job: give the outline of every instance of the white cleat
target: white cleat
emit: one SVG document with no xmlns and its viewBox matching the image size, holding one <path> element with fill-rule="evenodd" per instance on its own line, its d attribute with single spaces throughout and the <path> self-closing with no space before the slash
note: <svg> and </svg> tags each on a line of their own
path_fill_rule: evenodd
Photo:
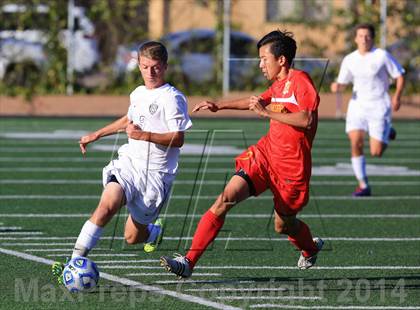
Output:
<svg viewBox="0 0 420 310">
<path fill-rule="evenodd" d="M 301 254 L 297 264 L 298 268 L 302 269 L 306 269 L 310 268 L 315 265 L 317 259 L 317 255 L 322 248 L 324 244 L 324 241 L 320 238 L 314 238 L 313 240 L 316 245 L 318 252 L 313 255 L 309 257 L 304 257 L 302 253 Z"/>
</svg>

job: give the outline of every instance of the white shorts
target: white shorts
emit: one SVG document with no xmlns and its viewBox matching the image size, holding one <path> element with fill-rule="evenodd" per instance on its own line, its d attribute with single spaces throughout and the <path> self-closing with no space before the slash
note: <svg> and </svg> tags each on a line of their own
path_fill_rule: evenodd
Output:
<svg viewBox="0 0 420 310">
<path fill-rule="evenodd" d="M 105 188 L 108 183 L 112 175 L 114 175 L 123 189 L 126 197 L 126 205 L 131 216 L 137 223 L 145 225 L 154 222 L 157 218 L 169 195 L 172 184 L 175 178 L 175 174 L 170 174 L 137 166 L 131 158 L 120 153 L 119 158 L 110 162 L 103 170 L 103 184 Z"/>
<path fill-rule="evenodd" d="M 387 96 L 380 100 L 367 102 L 361 102 L 361 100 L 357 100 L 351 99 L 349 103 L 346 118 L 346 133 L 356 130 L 361 130 L 369 133 L 369 136 L 386 144 L 389 142 L 389 135 L 391 128 L 391 106 L 389 96 Z"/>
</svg>

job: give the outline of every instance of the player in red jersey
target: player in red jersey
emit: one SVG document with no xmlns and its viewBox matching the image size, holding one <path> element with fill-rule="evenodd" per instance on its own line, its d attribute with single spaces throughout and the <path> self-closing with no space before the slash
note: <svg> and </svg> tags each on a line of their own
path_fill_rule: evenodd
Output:
<svg viewBox="0 0 420 310">
<path fill-rule="evenodd" d="M 290 68 L 296 53 L 296 43 L 291 33 L 276 30 L 267 34 L 257 44 L 260 60 L 259 66 L 265 77 L 273 83 L 269 89 L 259 96 L 230 101 L 218 102 L 203 101 L 193 108 L 194 112 L 207 109 L 213 112 L 224 109 L 252 110 L 261 117 L 270 119 L 270 127 L 268 133 L 236 158 L 236 172 L 209 210 L 203 215 L 197 227 L 190 250 L 185 256 L 178 255 L 173 258 L 161 256 L 161 266 L 180 277 L 189 277 L 198 260 L 211 242 L 215 239 L 223 224 L 227 212 L 241 201 L 251 196 L 257 196 L 268 189 L 272 190 L 274 203 L 274 228 L 276 232 L 288 235 L 288 239 L 302 252 L 297 264 L 300 269 L 311 268 L 315 263 L 317 256 L 323 245 L 321 238 L 313 238 L 308 226 L 302 221 L 296 218 L 297 213 L 307 204 L 309 197 L 309 183 L 311 175 L 311 147 L 317 129 L 319 97 L 311 79 L 305 72 Z"/>
</svg>

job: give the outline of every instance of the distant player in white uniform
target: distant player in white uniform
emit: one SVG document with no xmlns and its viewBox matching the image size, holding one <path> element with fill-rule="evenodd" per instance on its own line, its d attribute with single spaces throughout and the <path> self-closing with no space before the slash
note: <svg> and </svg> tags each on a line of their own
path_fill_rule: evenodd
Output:
<svg viewBox="0 0 420 310">
<path fill-rule="evenodd" d="M 180 91 L 165 82 L 165 76 L 168 56 L 166 48 L 159 42 L 150 41 L 142 45 L 138 52 L 139 68 L 145 84 L 138 87 L 130 94 L 130 106 L 127 114 L 114 122 L 94 132 L 82 137 L 79 142 L 82 153 L 85 154 L 87 145 L 105 136 L 125 131 L 128 137 L 128 143 L 120 147 L 118 159 L 111 161 L 103 170 L 103 179 L 104 189 L 98 205 L 90 218 L 84 225 L 75 244 L 72 257 L 86 256 L 99 240 L 104 226 L 109 222 L 122 206 L 127 205 L 129 214 L 125 227 L 124 237 L 128 244 L 144 243 L 144 251 L 149 252 L 154 251 L 162 239 L 163 229 L 163 221 L 158 216 L 167 198 L 178 167 L 178 160 L 180 149 L 184 142 L 184 132 L 193 125 L 188 115 L 186 98 Z M 57 276 L 61 284 L 63 264 L 58 262 L 53 265 L 53 274 Z"/>
<path fill-rule="evenodd" d="M 361 24 L 355 28 L 355 42 L 358 49 L 347 55 L 342 62 L 337 82 L 331 84 L 331 92 L 338 92 L 344 90 L 347 84 L 353 83 L 353 93 L 348 108 L 346 118 L 346 129 L 351 145 L 351 162 L 356 177 L 359 183 L 353 196 L 371 196 L 371 190 L 367 179 L 365 158 L 363 152 L 365 133 L 369 132 L 370 144 L 370 152 L 372 156 L 381 157 L 391 139 L 395 139 L 396 132 L 391 126 L 391 112 L 400 110 L 401 98 L 404 85 L 404 70 L 398 62 L 385 50 L 374 47 L 375 30 L 371 24 Z M 389 87 L 389 77 L 396 79 L 396 91 L 391 100 L 388 93 Z"/>
</svg>

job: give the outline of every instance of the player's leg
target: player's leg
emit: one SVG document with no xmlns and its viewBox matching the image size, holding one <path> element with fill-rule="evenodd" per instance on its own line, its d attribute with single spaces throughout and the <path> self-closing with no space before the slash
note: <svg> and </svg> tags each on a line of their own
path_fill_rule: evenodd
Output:
<svg viewBox="0 0 420 310">
<path fill-rule="evenodd" d="M 381 157 L 386 149 L 389 142 L 392 129 L 391 122 L 391 116 L 389 112 L 384 115 L 380 115 L 372 117 L 369 121 L 369 132 L 370 152 L 372 156 L 377 157 Z"/>
<path fill-rule="evenodd" d="M 358 182 L 358 187 L 353 194 L 355 196 L 366 196 L 370 195 L 370 191 L 366 169 L 366 162 L 365 157 L 363 151 L 365 135 L 365 131 L 361 130 L 353 130 L 348 132 L 348 137 L 350 141 L 351 147 L 351 160 L 353 171 Z"/>
<path fill-rule="evenodd" d="M 145 243 L 144 248 L 145 252 L 151 252 L 155 251 L 162 240 L 164 229 L 164 222 L 162 219 L 158 219 L 152 223 L 146 224 L 142 224 L 132 218 L 130 214 L 126 222 L 124 235 L 125 241 L 129 244 Z"/>
<path fill-rule="evenodd" d="M 121 185 L 116 182 L 110 182 L 105 187 L 98 205 L 91 217 L 83 226 L 75 245 L 73 252 L 72 257 L 81 256 L 87 256 L 89 252 L 96 244 L 99 240 L 101 236 L 103 228 L 112 218 L 125 203 L 125 196 Z"/>
<path fill-rule="evenodd" d="M 371 156 L 376 157 L 381 157 L 386 149 L 387 148 L 387 144 L 383 143 L 383 142 L 372 137 L 370 137 L 369 140 L 370 148 L 370 152 Z"/>
<path fill-rule="evenodd" d="M 101 236 L 103 228 L 112 218 L 113 216 L 125 202 L 125 198 L 123 189 L 114 177 L 106 186 L 102 194 L 99 204 L 89 220 L 85 222 L 80 232 L 72 253 L 72 257 L 83 256 L 87 256 L 89 252 L 96 244 L 99 240 Z M 55 262 L 52 266 L 52 272 L 55 277 L 57 277 L 59 283 L 62 284 L 62 273 L 65 265 L 61 262 Z"/>
<path fill-rule="evenodd" d="M 363 151 L 365 134 L 369 128 L 368 123 L 369 115 L 363 108 L 364 102 L 357 101 L 352 99 L 349 103 L 346 118 L 346 126 L 345 130 L 349 139 L 351 147 L 351 162 L 354 174 L 358 182 L 358 186 L 356 190 L 353 194 L 355 196 L 363 196 L 370 195 L 370 190 L 366 170 L 366 163 L 364 153 Z"/>
<path fill-rule="evenodd" d="M 298 267 L 302 269 L 307 269 L 311 267 L 315 264 L 318 252 L 320 251 L 323 245 L 323 241 L 319 238 L 313 238 L 310 230 L 308 226 L 302 221 L 296 218 L 296 215 L 280 215 L 277 211 L 275 212 L 274 227 L 275 231 L 280 234 L 284 234 L 288 235 L 289 240 L 297 249 L 301 251 L 301 255 L 298 262 Z"/>
<path fill-rule="evenodd" d="M 172 258 L 165 256 L 161 257 L 161 265 L 163 266 L 169 271 L 174 273 L 180 277 L 187 277 L 191 276 L 192 270 L 201 256 L 218 234 L 224 223 L 225 216 L 231 208 L 233 208 L 236 204 L 250 196 L 250 192 L 248 183 L 242 176 L 234 175 L 226 186 L 222 194 L 220 194 L 214 203 L 206 213 L 202 217 L 196 229 L 192 242 L 192 244 L 186 256 L 179 256 Z"/>
</svg>

